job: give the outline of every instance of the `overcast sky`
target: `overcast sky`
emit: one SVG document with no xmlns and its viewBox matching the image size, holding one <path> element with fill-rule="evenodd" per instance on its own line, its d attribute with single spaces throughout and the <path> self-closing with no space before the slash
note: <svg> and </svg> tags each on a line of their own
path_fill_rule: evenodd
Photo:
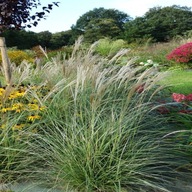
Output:
<svg viewBox="0 0 192 192">
<path fill-rule="evenodd" d="M 26 30 L 28 30 L 36 32 L 49 31 L 52 33 L 64 31 L 69 30 L 73 24 L 76 24 L 76 22 L 79 18 L 81 16 L 89 11 L 95 9 L 93 8 L 98 8 L 103 7 L 106 9 L 112 8 L 123 12 L 134 18 L 137 16 L 142 16 L 151 8 L 158 6 L 164 7 L 167 6 L 177 5 L 191 7 L 192 5 L 192 0 L 40 0 L 42 6 L 47 5 L 47 4 L 52 2 L 53 1 L 58 1 L 60 2 L 59 7 L 54 6 L 53 9 L 50 14 L 47 14 L 47 16 L 46 20 L 41 20 L 37 26 L 38 27 L 33 27 L 29 29 Z"/>
</svg>

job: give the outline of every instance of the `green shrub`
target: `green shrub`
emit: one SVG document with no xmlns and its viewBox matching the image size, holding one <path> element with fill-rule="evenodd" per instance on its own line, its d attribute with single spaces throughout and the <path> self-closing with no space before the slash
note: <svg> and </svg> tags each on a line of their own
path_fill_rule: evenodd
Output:
<svg viewBox="0 0 192 192">
<path fill-rule="evenodd" d="M 95 51 L 101 55 L 105 57 L 111 57 L 115 55 L 119 50 L 125 48 L 126 46 L 126 42 L 122 40 L 121 39 L 117 40 L 114 41 L 107 38 L 103 39 L 101 39 L 99 40 L 96 48 Z"/>
</svg>

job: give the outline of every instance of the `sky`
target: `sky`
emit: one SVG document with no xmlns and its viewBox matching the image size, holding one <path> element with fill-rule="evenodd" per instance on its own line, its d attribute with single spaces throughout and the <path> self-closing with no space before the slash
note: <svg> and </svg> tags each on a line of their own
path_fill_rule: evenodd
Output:
<svg viewBox="0 0 192 192">
<path fill-rule="evenodd" d="M 158 6 L 162 7 L 175 5 L 191 7 L 192 5 L 192 0 L 40 0 L 41 4 L 38 9 L 33 9 L 34 12 L 43 10 L 40 8 L 54 1 L 60 2 L 58 7 L 54 6 L 50 13 L 47 16 L 45 20 L 40 20 L 37 26 L 25 30 L 37 32 L 48 31 L 53 33 L 70 30 L 72 25 L 75 25 L 77 20 L 84 14 L 96 8 L 100 8 L 102 7 L 106 9 L 116 9 L 127 14 L 131 17 L 134 18 L 139 16 L 143 16 L 149 9 Z"/>
</svg>

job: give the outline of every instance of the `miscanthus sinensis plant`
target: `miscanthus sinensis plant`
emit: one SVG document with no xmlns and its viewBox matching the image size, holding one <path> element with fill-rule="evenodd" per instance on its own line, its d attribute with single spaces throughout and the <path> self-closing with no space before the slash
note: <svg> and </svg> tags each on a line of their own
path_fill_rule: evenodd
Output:
<svg viewBox="0 0 192 192">
<path fill-rule="evenodd" d="M 39 82 L 48 86 L 50 91 L 46 93 L 43 97 L 39 98 L 35 91 L 31 91 L 31 95 L 37 99 L 47 107 L 42 118 L 36 123 L 30 125 L 32 130 L 35 126 L 37 130 L 26 143 L 25 159 L 26 165 L 25 169 L 20 170 L 21 175 L 19 179 L 29 179 L 49 186 L 58 188 L 62 191 L 85 191 L 89 192 L 100 191 L 147 191 L 169 191 L 169 187 L 173 186 L 173 180 L 183 174 L 176 170 L 189 161 L 183 145 L 175 142 L 174 135 L 166 136 L 171 132 L 173 128 L 167 124 L 167 117 L 157 114 L 153 105 L 155 99 L 161 96 L 162 90 L 162 86 L 157 86 L 160 79 L 164 77 L 165 73 L 158 73 L 154 74 L 153 68 L 148 69 L 143 72 L 142 68 L 132 68 L 129 59 L 126 65 L 120 67 L 113 64 L 128 52 L 126 50 L 122 50 L 115 55 L 112 59 L 108 60 L 103 59 L 94 53 L 94 44 L 87 50 L 81 48 L 81 38 L 76 43 L 71 57 L 67 60 L 63 55 L 53 58 L 39 71 L 27 73 L 36 74 L 30 76 L 30 81 L 35 83 L 37 76 Z M 108 68 L 103 67 L 108 62 Z"/>
</svg>

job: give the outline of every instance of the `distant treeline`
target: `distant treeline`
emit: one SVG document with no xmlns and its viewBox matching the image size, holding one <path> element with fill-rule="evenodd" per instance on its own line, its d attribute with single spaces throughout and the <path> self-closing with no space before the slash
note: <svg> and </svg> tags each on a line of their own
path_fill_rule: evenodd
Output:
<svg viewBox="0 0 192 192">
<path fill-rule="evenodd" d="M 192 34 L 192 10 L 188 7 L 183 7 L 174 5 L 169 7 L 156 7 L 152 8 L 141 17 L 137 17 L 134 19 L 125 13 L 115 9 L 96 8 L 84 14 L 77 20 L 76 24 L 72 26 L 70 30 L 54 33 L 48 31 L 44 31 L 37 33 L 30 31 L 20 30 L 22 31 L 7 30 L 2 34 L 6 39 L 6 43 L 8 47 L 16 47 L 19 49 L 30 49 L 38 45 L 54 50 L 66 46 L 73 45 L 78 36 L 83 35 L 85 42 L 92 43 L 100 39 L 104 38 L 108 38 L 114 40 L 118 39 L 122 39 L 128 43 L 139 42 L 141 43 L 147 39 L 151 39 L 151 41 L 156 42 L 166 42 L 177 36 L 190 35 Z"/>
</svg>

